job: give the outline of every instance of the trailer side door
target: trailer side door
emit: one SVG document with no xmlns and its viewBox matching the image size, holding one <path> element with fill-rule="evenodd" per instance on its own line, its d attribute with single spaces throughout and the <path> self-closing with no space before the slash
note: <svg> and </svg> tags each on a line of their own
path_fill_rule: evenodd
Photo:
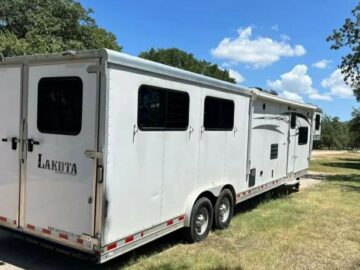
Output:
<svg viewBox="0 0 360 270">
<path fill-rule="evenodd" d="M 27 109 L 27 162 L 25 188 L 24 217 L 23 224 L 25 230 L 37 230 L 58 236 L 66 240 L 83 234 L 93 235 L 95 191 L 95 178 L 96 162 L 85 155 L 86 150 L 95 151 L 97 147 L 97 92 L 98 86 L 96 73 L 88 73 L 87 68 L 97 62 L 90 62 L 35 66 L 29 66 L 28 104 Z"/>
<path fill-rule="evenodd" d="M 288 153 L 287 172 L 288 174 L 294 172 L 294 168 L 296 156 L 295 153 L 297 134 L 297 119 L 296 112 L 293 112 L 289 113 L 289 123 L 288 142 Z"/>
</svg>

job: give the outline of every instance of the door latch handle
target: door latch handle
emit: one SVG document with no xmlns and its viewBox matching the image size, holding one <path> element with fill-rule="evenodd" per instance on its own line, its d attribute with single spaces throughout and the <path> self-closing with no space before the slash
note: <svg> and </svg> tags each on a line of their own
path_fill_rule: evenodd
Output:
<svg viewBox="0 0 360 270">
<path fill-rule="evenodd" d="M 33 152 L 33 146 L 36 145 L 40 145 L 40 142 L 36 141 L 32 139 L 28 139 L 27 144 L 27 145 L 28 152 Z"/>
<path fill-rule="evenodd" d="M 10 140 L 11 144 L 11 149 L 13 150 L 17 150 L 17 144 L 19 141 L 16 137 L 12 137 Z M 4 142 L 9 142 L 9 139 L 7 138 L 2 138 L 1 141 Z"/>
<path fill-rule="evenodd" d="M 11 146 L 12 150 L 17 150 L 17 145 L 18 139 L 16 137 L 12 137 L 11 140 Z"/>
</svg>

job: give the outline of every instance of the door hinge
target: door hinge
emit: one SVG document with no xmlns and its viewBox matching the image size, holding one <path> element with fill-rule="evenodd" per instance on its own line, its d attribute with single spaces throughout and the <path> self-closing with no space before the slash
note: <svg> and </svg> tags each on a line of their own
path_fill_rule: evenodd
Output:
<svg viewBox="0 0 360 270">
<path fill-rule="evenodd" d="M 103 155 L 102 152 L 94 151 L 90 150 L 86 150 L 84 153 L 87 158 L 96 159 L 102 159 Z"/>
<path fill-rule="evenodd" d="M 81 238 L 82 240 L 90 243 L 94 246 L 99 246 L 99 240 L 95 238 L 92 237 L 92 236 L 85 234 L 83 234 L 80 236 L 80 240 Z"/>
</svg>

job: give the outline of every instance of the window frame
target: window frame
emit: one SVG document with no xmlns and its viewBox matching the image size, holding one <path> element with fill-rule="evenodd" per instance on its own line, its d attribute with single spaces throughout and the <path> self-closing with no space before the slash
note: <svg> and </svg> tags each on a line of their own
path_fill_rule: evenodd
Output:
<svg viewBox="0 0 360 270">
<path fill-rule="evenodd" d="M 235 126 L 235 103 L 233 99 L 219 98 L 221 97 L 212 96 L 209 95 L 205 96 L 203 104 L 204 104 L 203 111 L 203 126 L 205 131 L 233 131 Z M 232 103 L 233 105 L 233 117 L 232 126 L 229 130 L 229 128 L 206 128 L 205 125 L 205 118 L 206 114 L 205 113 L 206 99 L 209 99 L 207 98 L 223 101 L 227 101 Z"/>
<path fill-rule="evenodd" d="M 63 136 L 77 136 L 81 133 L 83 125 L 83 119 L 84 99 L 84 84 L 82 78 L 79 76 L 55 76 L 53 77 L 41 77 L 38 82 L 37 87 L 37 106 L 36 110 L 37 114 L 36 117 L 36 126 L 38 131 L 42 134 L 58 135 Z M 52 79 L 64 79 L 62 78 L 74 79 L 78 79 L 81 84 L 81 112 L 80 125 L 78 129 L 74 132 L 56 132 L 45 130 L 39 128 L 39 110 L 40 84 L 43 80 Z"/>
<path fill-rule="evenodd" d="M 172 89 L 156 86 L 145 84 L 139 85 L 138 92 L 137 115 L 137 127 L 142 131 L 187 131 L 190 125 L 190 115 L 191 101 L 189 93 L 186 91 Z M 177 93 L 186 94 L 186 95 L 188 99 L 188 106 L 187 123 L 186 127 L 182 128 L 175 128 L 159 127 L 160 128 L 153 127 L 143 127 L 139 122 L 139 116 L 140 100 L 141 96 L 140 93 L 143 88 L 149 88 L 158 90 L 166 92 L 173 92 Z M 165 111 L 167 113 L 166 111 L 167 107 L 166 106 Z"/>
<path fill-rule="evenodd" d="M 307 145 L 309 140 L 309 127 L 301 126 L 303 127 L 299 127 L 299 131 L 297 132 L 299 132 L 298 137 L 298 145 Z M 300 144 L 300 129 L 306 129 L 306 140 L 305 142 L 301 142 Z"/>
</svg>

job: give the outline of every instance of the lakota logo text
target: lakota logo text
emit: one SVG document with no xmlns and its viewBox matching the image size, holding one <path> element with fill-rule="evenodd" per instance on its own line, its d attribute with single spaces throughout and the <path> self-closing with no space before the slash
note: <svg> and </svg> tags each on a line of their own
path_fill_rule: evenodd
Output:
<svg viewBox="0 0 360 270">
<path fill-rule="evenodd" d="M 49 170 L 53 171 L 57 173 L 73 175 L 77 175 L 77 167 L 75 163 L 61 161 L 51 160 L 45 159 L 44 161 L 42 158 L 42 154 L 39 154 L 38 157 L 38 168 Z"/>
</svg>

